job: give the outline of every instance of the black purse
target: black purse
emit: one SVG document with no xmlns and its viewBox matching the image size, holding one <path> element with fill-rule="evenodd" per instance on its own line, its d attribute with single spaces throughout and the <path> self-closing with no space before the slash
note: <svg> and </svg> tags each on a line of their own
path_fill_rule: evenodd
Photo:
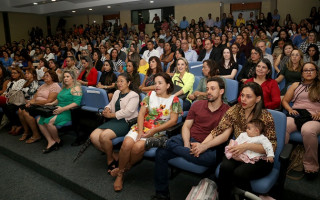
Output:
<svg viewBox="0 0 320 200">
<path fill-rule="evenodd" d="M 57 107 L 53 105 L 30 105 L 30 106 L 25 108 L 28 113 L 32 116 L 34 116 L 34 117 L 39 115 L 46 118 L 50 117 L 54 115 L 53 112 L 53 111 L 58 108 Z"/>
<path fill-rule="evenodd" d="M 309 121 L 312 121 L 313 119 L 311 114 L 308 110 L 304 109 L 293 109 L 295 110 L 300 114 L 298 115 L 297 116 L 288 114 L 287 116 L 294 118 L 294 121 L 296 125 L 298 130 L 301 131 L 301 126 L 302 128 L 303 124 Z"/>
<path fill-rule="evenodd" d="M 182 89 L 182 87 L 176 84 L 177 80 L 175 80 L 174 83 L 174 89 L 172 93 L 170 94 L 174 94 L 176 93 Z M 187 97 L 189 93 L 188 91 L 187 93 L 180 95 L 177 97 L 183 100 L 185 100 Z M 184 85 L 184 83 L 180 77 L 178 75 L 179 80 L 181 81 L 178 81 Z"/>
</svg>

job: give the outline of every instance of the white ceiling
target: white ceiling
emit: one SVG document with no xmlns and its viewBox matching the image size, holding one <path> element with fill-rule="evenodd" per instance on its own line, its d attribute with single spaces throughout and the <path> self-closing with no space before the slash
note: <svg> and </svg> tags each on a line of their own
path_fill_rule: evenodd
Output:
<svg viewBox="0 0 320 200">
<path fill-rule="evenodd" d="M 16 12 L 29 13 L 50 15 L 65 16 L 77 15 L 90 14 L 101 14 L 105 15 L 112 14 L 117 14 L 121 10 L 133 10 L 142 9 L 157 8 L 162 7 L 173 6 L 181 4 L 189 4 L 199 2 L 220 1 L 218 0 L 152 0 L 155 2 L 150 4 L 150 0 L 57 0 L 53 3 L 52 0 L 1 0 L 0 11 Z M 258 0 L 224 0 L 220 2 L 231 3 L 254 2 Z M 71 13 L 72 9 L 76 11 L 76 13 Z M 89 11 L 89 7 L 93 9 L 92 11 Z M 35 1 L 39 5 L 34 5 Z M 107 8 L 107 6 L 111 6 L 111 8 Z"/>
</svg>

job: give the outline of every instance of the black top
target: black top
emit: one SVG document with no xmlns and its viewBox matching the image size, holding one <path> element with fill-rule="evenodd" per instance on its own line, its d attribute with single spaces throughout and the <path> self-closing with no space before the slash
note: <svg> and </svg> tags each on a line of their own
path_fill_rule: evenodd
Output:
<svg viewBox="0 0 320 200">
<path fill-rule="evenodd" d="M 95 67 L 97 71 L 101 71 L 103 64 L 104 63 L 100 60 L 98 60 L 96 64 L 94 61 L 93 66 L 95 66 Z"/>
<path fill-rule="evenodd" d="M 218 66 L 219 70 L 219 75 L 231 75 L 233 69 L 237 69 L 238 71 L 238 65 L 239 64 L 235 63 L 231 66 L 229 67 L 231 68 L 227 69 L 222 65 L 221 65 L 222 63 Z"/>
<path fill-rule="evenodd" d="M 243 67 L 239 74 L 237 78 L 239 82 L 242 79 L 248 79 L 254 77 L 255 71 L 255 69 L 257 65 L 257 63 L 250 62 L 248 61 Z"/>
</svg>

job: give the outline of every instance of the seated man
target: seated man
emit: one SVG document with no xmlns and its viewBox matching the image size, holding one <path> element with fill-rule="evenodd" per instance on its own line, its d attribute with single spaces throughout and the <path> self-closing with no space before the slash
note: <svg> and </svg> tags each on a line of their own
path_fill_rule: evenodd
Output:
<svg viewBox="0 0 320 200">
<path fill-rule="evenodd" d="M 146 145 L 146 149 L 157 146 L 162 148 L 158 148 L 155 159 L 156 163 L 155 170 L 155 182 L 156 194 L 152 199 L 170 199 L 169 195 L 168 170 L 168 161 L 173 158 L 178 157 L 182 157 L 188 161 L 196 164 L 209 167 L 214 165 L 216 162 L 216 149 L 209 148 L 204 151 L 199 156 L 191 155 L 192 143 L 202 143 L 210 133 L 213 128 L 217 126 L 227 110 L 228 110 L 229 106 L 223 103 L 222 98 L 225 89 L 225 85 L 222 79 L 217 77 L 207 79 L 207 100 L 200 100 L 194 103 L 191 107 L 185 122 L 182 128 L 182 134 L 174 136 L 167 140 L 147 140 Z"/>
</svg>

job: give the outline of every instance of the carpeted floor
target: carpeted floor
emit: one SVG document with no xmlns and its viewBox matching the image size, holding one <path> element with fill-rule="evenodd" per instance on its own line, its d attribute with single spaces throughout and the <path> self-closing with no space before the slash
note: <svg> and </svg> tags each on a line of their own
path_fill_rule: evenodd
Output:
<svg viewBox="0 0 320 200">
<path fill-rule="evenodd" d="M 149 199 L 154 192 L 153 172 L 154 164 L 153 160 L 144 160 L 132 168 L 125 176 L 124 188 L 122 192 L 118 193 L 113 191 L 113 177 L 107 174 L 106 169 L 106 160 L 105 155 L 98 151 L 91 145 L 79 160 L 75 163 L 71 162 L 81 147 L 70 147 L 71 142 L 76 138 L 71 134 L 62 136 L 65 144 L 60 150 L 47 154 L 42 154 L 41 150 L 47 145 L 45 140 L 32 144 L 28 144 L 18 141 L 19 136 L 13 136 L 6 134 L 6 130 L 0 130 L 0 137 L 0 199 L 91 199 L 117 199 L 140 200 Z M 285 186 L 284 196 L 286 200 L 293 199 L 316 200 L 320 200 L 320 177 L 313 182 L 303 179 L 299 181 L 287 180 Z M 179 173 L 170 183 L 171 199 L 176 200 L 185 199 L 192 186 L 196 185 L 200 181 L 200 177 L 196 175 L 188 173 Z"/>
</svg>

